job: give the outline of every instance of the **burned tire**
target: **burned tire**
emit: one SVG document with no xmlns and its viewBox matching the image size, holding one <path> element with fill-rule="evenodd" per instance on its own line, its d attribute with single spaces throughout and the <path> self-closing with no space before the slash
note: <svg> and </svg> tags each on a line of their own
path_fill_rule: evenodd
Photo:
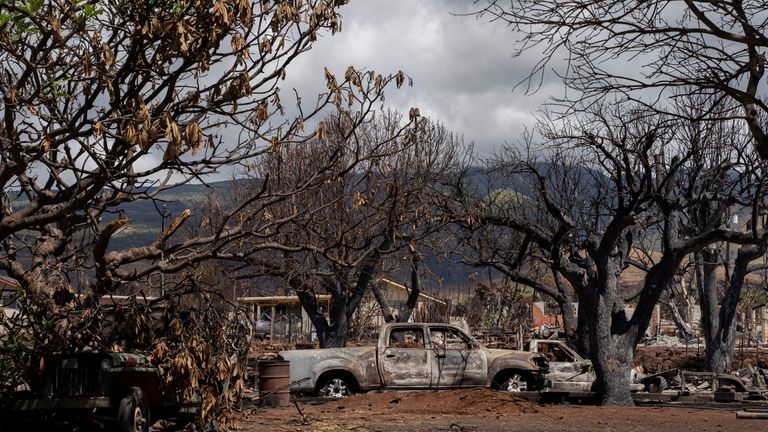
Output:
<svg viewBox="0 0 768 432">
<path fill-rule="evenodd" d="M 532 390 L 536 387 L 532 376 L 526 372 L 518 371 L 510 371 L 498 374 L 494 380 L 494 384 L 493 388 L 500 391 L 509 392 L 520 392 Z"/>
<path fill-rule="evenodd" d="M 132 387 L 127 394 L 121 399 L 118 410 L 118 432 L 148 432 L 150 423 L 149 420 L 149 408 L 143 391 L 137 387 Z"/>
<path fill-rule="evenodd" d="M 348 376 L 341 374 L 332 374 L 323 378 L 317 388 L 317 395 L 326 398 L 338 398 L 350 396 L 354 393 L 354 388 L 356 388 L 356 384 L 353 379 Z"/>
</svg>

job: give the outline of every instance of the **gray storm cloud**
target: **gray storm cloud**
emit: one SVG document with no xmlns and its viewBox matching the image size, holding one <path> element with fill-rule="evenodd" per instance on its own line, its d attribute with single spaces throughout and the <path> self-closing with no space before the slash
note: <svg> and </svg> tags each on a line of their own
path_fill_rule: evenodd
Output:
<svg viewBox="0 0 768 432">
<path fill-rule="evenodd" d="M 422 114 L 443 122 L 447 128 L 464 136 L 467 142 L 474 142 L 476 151 L 485 155 L 502 143 L 515 141 L 525 128 L 533 124 L 535 114 L 553 92 L 562 92 L 561 82 L 545 83 L 545 87 L 531 96 L 526 96 L 523 88 L 513 89 L 531 70 L 537 58 L 532 54 L 512 59 L 513 32 L 504 25 L 461 15 L 470 11 L 474 2 L 433 0 L 355 0 L 343 8 L 343 32 L 331 37 L 327 35 L 320 40 L 291 67 L 284 88 L 296 87 L 305 100 L 325 89 L 323 71 L 325 67 L 341 76 L 348 65 L 363 67 L 385 74 L 403 71 L 413 79 L 413 87 L 388 90 L 387 105 L 405 112 L 411 107 L 419 107 Z"/>
</svg>

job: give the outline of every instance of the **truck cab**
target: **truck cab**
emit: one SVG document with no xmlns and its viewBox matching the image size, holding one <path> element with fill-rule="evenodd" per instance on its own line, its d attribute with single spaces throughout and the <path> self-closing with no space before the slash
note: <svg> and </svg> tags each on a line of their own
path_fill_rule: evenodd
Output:
<svg viewBox="0 0 768 432">
<path fill-rule="evenodd" d="M 408 325 L 390 326 L 387 332 L 382 332 L 379 342 L 381 378 L 385 387 L 418 388 L 445 388 L 479 386 L 486 386 L 489 357 L 487 351 L 474 340 L 457 328 L 438 324 L 422 325 L 416 324 Z"/>
</svg>

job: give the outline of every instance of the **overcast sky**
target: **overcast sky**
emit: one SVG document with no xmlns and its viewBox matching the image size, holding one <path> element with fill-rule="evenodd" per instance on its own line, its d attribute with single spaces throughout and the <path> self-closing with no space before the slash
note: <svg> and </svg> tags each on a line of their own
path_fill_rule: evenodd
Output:
<svg viewBox="0 0 768 432">
<path fill-rule="evenodd" d="M 341 77 L 349 65 L 372 69 L 384 75 L 402 70 L 412 78 L 413 86 L 396 90 L 394 86 L 387 93 L 387 104 L 406 113 L 410 107 L 418 107 L 422 114 L 443 122 L 447 128 L 464 136 L 466 142 L 474 142 L 476 151 L 485 155 L 504 142 L 515 142 L 525 127 L 532 124 L 533 116 L 550 94 L 562 91 L 560 82 L 549 84 L 532 96 L 525 96 L 523 89 L 512 89 L 530 71 L 533 58 L 512 58 L 514 35 L 506 26 L 473 17 L 451 15 L 468 11 L 474 5 L 471 0 L 353 0 L 341 9 L 344 18 L 342 31 L 334 36 L 326 35 L 289 67 L 287 85 L 296 87 L 302 95 L 315 94 L 325 90 L 324 66 Z"/>
</svg>

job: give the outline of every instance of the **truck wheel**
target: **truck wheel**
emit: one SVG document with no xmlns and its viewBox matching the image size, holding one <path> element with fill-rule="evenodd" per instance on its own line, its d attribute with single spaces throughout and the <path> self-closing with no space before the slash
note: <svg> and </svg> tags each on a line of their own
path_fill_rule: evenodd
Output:
<svg viewBox="0 0 768 432">
<path fill-rule="evenodd" d="M 149 409 L 143 391 L 137 387 L 132 387 L 127 395 L 122 398 L 119 405 L 118 418 L 118 427 L 120 432 L 148 432 L 149 428 Z"/>
<path fill-rule="evenodd" d="M 318 396 L 326 398 L 338 398 L 350 396 L 352 394 L 351 385 L 349 378 L 339 375 L 331 375 L 324 379 L 318 389 Z"/>
<path fill-rule="evenodd" d="M 509 392 L 518 392 L 527 391 L 529 388 L 530 377 L 524 373 L 515 371 L 504 375 L 502 377 L 498 382 L 498 390 Z"/>
</svg>

